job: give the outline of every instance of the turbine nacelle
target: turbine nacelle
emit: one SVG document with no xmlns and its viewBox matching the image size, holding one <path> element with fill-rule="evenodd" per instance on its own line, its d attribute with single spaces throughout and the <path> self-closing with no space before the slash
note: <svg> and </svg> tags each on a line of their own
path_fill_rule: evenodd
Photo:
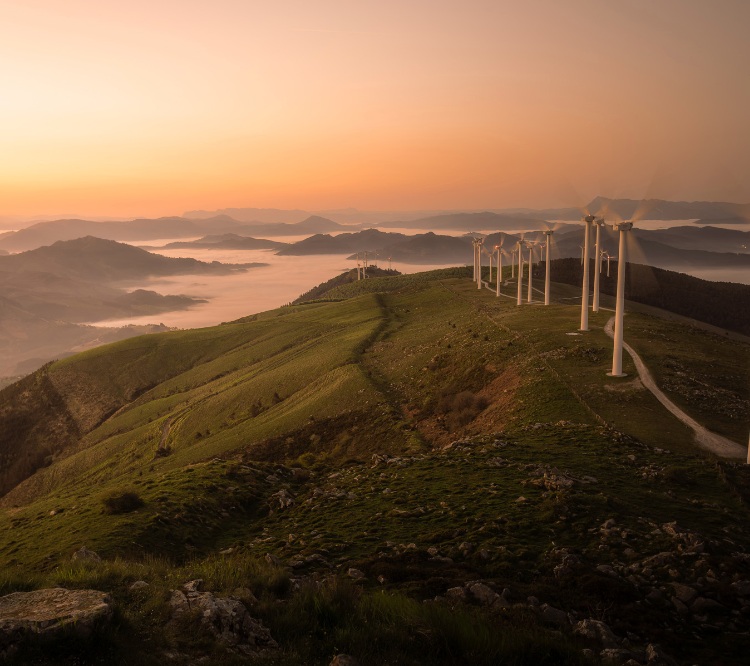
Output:
<svg viewBox="0 0 750 666">
<path fill-rule="evenodd" d="M 594 215 L 589 215 L 584 218 L 584 220 L 585 222 L 590 223 L 594 222 L 596 218 L 595 217 Z"/>
<path fill-rule="evenodd" d="M 621 222 L 613 224 L 613 229 L 616 231 L 630 231 L 633 227 L 633 223 L 628 221 L 629 222 Z"/>
</svg>

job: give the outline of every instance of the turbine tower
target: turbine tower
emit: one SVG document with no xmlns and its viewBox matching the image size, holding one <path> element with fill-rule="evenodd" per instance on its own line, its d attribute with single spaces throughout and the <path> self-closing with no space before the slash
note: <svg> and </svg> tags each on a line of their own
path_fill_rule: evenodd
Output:
<svg viewBox="0 0 750 666">
<path fill-rule="evenodd" d="M 528 258 L 528 276 L 527 303 L 531 304 L 532 300 L 532 274 L 533 252 L 533 244 L 529 242 L 528 247 L 529 251 Z"/>
<path fill-rule="evenodd" d="M 477 289 L 481 291 L 482 285 L 482 268 L 481 257 L 483 246 L 483 239 L 477 239 L 477 260 L 478 264 L 477 281 Z"/>
<path fill-rule="evenodd" d="M 518 268 L 517 285 L 517 306 L 521 306 L 522 302 L 523 270 L 522 247 L 522 241 L 518 240 L 517 245 Z"/>
<path fill-rule="evenodd" d="M 497 269 L 496 292 L 496 297 L 500 297 L 500 292 L 502 280 L 502 263 L 501 246 L 497 245 L 493 247 L 497 252 Z"/>
<path fill-rule="evenodd" d="M 546 236 L 545 253 L 546 268 L 545 275 L 545 305 L 550 305 L 550 250 L 551 236 L 554 230 L 548 230 L 544 232 Z"/>
<path fill-rule="evenodd" d="M 589 250 L 591 225 L 596 218 L 592 215 L 584 217 L 585 226 L 585 230 L 583 254 L 583 272 L 582 295 L 580 331 L 589 331 L 588 320 L 589 290 L 590 253 Z"/>
<path fill-rule="evenodd" d="M 614 335 L 614 342 L 612 371 L 608 375 L 614 377 L 621 377 L 625 376 L 622 370 L 623 328 L 625 275 L 627 256 L 627 251 L 626 234 L 633 226 L 632 222 L 622 222 L 613 226 L 614 230 L 619 232 L 619 249 L 617 290 Z"/>
<path fill-rule="evenodd" d="M 601 267 L 601 231 L 605 222 L 603 218 L 599 218 L 595 220 L 596 229 L 595 244 L 595 254 L 594 252 L 595 261 L 593 303 L 592 308 L 593 312 L 599 312 L 600 281 Z"/>
</svg>

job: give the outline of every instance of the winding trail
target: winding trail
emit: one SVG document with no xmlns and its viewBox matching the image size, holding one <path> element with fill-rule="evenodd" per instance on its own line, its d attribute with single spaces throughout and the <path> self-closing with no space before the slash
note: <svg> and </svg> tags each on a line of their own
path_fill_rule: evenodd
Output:
<svg viewBox="0 0 750 666">
<path fill-rule="evenodd" d="M 698 423 L 679 408 L 659 389 L 642 360 L 634 350 L 627 343 L 623 342 L 623 347 L 632 358 L 642 383 L 659 401 L 663 406 L 682 422 L 694 431 L 695 439 L 697 445 L 721 457 L 732 458 L 745 458 L 747 451 L 745 447 L 717 434 L 710 431 Z M 611 317 L 603 330 L 610 338 L 614 337 L 613 329 L 614 317 Z"/>
</svg>

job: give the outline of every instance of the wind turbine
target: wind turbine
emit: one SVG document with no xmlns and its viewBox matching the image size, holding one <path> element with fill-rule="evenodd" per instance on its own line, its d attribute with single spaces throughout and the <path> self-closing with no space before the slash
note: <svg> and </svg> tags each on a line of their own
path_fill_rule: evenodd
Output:
<svg viewBox="0 0 750 666">
<path fill-rule="evenodd" d="M 527 303 L 532 303 L 532 275 L 533 253 L 533 244 L 529 242 L 528 245 L 529 252 L 528 259 L 528 276 Z"/>
<path fill-rule="evenodd" d="M 633 222 L 621 222 L 612 226 L 614 230 L 619 232 L 619 248 L 617 289 L 615 318 L 613 358 L 612 370 L 608 375 L 614 377 L 622 377 L 626 375 L 622 372 L 623 329 L 625 276 L 627 257 L 627 245 L 626 236 L 627 232 L 631 230 L 633 226 Z"/>
<path fill-rule="evenodd" d="M 588 320 L 589 288 L 590 255 L 589 250 L 591 225 L 595 219 L 594 215 L 589 215 L 584 218 L 585 226 L 583 261 L 584 259 L 583 272 L 582 295 L 580 331 L 589 331 Z"/>
<path fill-rule="evenodd" d="M 482 253 L 484 238 L 478 238 L 476 242 L 477 244 L 477 289 L 481 291 L 482 285 L 482 272 L 481 253 Z"/>
<path fill-rule="evenodd" d="M 500 244 L 493 246 L 497 253 L 497 268 L 496 291 L 496 297 L 500 296 L 501 285 L 502 281 L 502 254 L 501 242 Z M 502 236 L 501 239 L 502 242 Z"/>
<path fill-rule="evenodd" d="M 547 230 L 543 233 L 546 235 L 545 252 L 546 269 L 545 272 L 545 305 L 550 305 L 550 249 L 551 237 L 553 233 L 553 230 Z"/>
<path fill-rule="evenodd" d="M 595 244 L 595 251 L 594 255 L 596 259 L 594 278 L 594 288 L 592 308 L 593 312 L 599 312 L 599 306 L 600 284 L 601 262 L 600 258 L 601 252 L 601 230 L 606 221 L 602 217 L 595 220 L 596 229 Z"/>
<path fill-rule="evenodd" d="M 523 274 L 523 257 L 522 248 L 524 244 L 524 240 L 518 240 L 516 251 L 518 264 L 517 287 L 517 306 L 521 306 L 522 302 Z"/>
</svg>

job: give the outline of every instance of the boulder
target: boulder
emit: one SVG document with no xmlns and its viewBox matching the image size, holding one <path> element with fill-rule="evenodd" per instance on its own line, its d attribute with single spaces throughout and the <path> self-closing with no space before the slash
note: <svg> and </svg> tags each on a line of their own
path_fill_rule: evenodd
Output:
<svg viewBox="0 0 750 666">
<path fill-rule="evenodd" d="M 247 655 L 256 654 L 261 650 L 278 648 L 278 645 L 262 622 L 252 617 L 243 603 L 239 599 L 218 597 L 210 592 L 202 591 L 202 579 L 185 583 L 181 590 L 173 590 L 169 603 L 172 609 L 172 618 L 169 622 L 173 627 L 177 625 L 180 619 L 195 613 L 202 628 L 207 630 L 225 647 L 241 652 Z"/>
<path fill-rule="evenodd" d="M 0 658 L 13 653 L 19 645 L 30 637 L 36 640 L 57 637 L 69 631 L 83 637 L 89 636 L 95 627 L 107 622 L 112 616 L 111 598 L 103 592 L 95 590 L 70 590 L 62 588 L 51 588 L 28 592 L 18 592 L 0 597 Z"/>
<path fill-rule="evenodd" d="M 345 654 L 339 654 L 334 657 L 329 666 L 359 666 L 359 662 L 353 657 L 349 655 Z"/>
<path fill-rule="evenodd" d="M 146 581 L 140 580 L 138 580 L 131 584 L 129 588 L 132 591 L 134 591 L 142 589 L 149 587 L 149 585 Z"/>
<path fill-rule="evenodd" d="M 101 560 L 100 556 L 95 552 L 89 549 L 85 546 L 84 546 L 73 553 L 72 558 L 73 561 L 79 561 L 100 562 Z"/>
<path fill-rule="evenodd" d="M 563 611 L 546 604 L 542 604 L 540 607 L 542 621 L 560 626 L 569 626 L 569 620 L 567 614 Z"/>
<path fill-rule="evenodd" d="M 573 631 L 578 634 L 590 639 L 599 641 L 605 648 L 618 648 L 620 641 L 608 625 L 604 622 L 589 618 L 578 622 Z"/>
<path fill-rule="evenodd" d="M 473 584 L 469 587 L 469 590 L 472 595 L 480 604 L 489 606 L 496 602 L 501 597 L 485 584 L 477 582 Z"/>
</svg>

